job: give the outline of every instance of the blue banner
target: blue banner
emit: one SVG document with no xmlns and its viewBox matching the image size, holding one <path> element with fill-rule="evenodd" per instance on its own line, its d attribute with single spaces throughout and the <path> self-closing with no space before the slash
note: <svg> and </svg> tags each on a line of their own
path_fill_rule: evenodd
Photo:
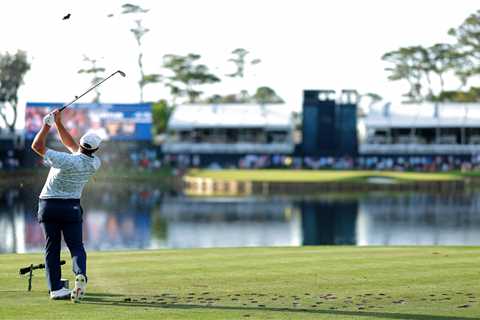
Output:
<svg viewBox="0 0 480 320">
<path fill-rule="evenodd" d="M 62 116 L 63 122 L 68 131 L 77 139 L 86 132 L 91 131 L 95 132 L 101 136 L 104 140 L 123 141 L 151 140 L 151 130 L 152 124 L 151 103 L 131 104 L 112 104 L 78 103 L 70 106 L 62 112 Z M 48 113 L 63 106 L 63 103 L 27 102 L 26 107 L 25 131 L 26 139 L 31 140 L 40 129 L 42 125 L 42 119 Z"/>
</svg>

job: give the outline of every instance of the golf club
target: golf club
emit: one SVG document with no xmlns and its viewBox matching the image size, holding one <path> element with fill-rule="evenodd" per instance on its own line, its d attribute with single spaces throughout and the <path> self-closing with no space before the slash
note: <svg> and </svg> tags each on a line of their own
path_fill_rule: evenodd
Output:
<svg viewBox="0 0 480 320">
<path fill-rule="evenodd" d="M 71 105 L 85 95 L 106 81 L 113 76 L 118 73 L 119 74 L 123 77 L 126 77 L 126 75 L 123 71 L 119 70 L 116 71 L 109 76 L 93 86 L 79 96 L 75 96 L 74 100 L 63 106 L 59 109 L 59 113 L 67 107 Z"/>
<path fill-rule="evenodd" d="M 32 263 L 32 265 L 22 268 L 19 269 L 19 274 L 22 275 L 28 273 L 32 270 L 40 269 L 44 269 L 45 268 L 45 264 L 41 263 L 42 264 L 34 265 Z M 60 265 L 64 265 L 66 263 L 65 260 L 61 260 L 60 263 Z"/>
<path fill-rule="evenodd" d="M 19 269 L 19 274 L 22 275 L 29 273 L 28 274 L 28 291 L 31 291 L 32 287 L 32 284 L 33 270 L 39 269 L 43 269 L 45 268 L 45 264 L 42 263 L 42 264 L 35 265 L 31 264 L 30 266 L 24 267 Z M 65 264 L 65 260 L 61 260 L 60 263 L 60 265 L 64 265 Z"/>
</svg>

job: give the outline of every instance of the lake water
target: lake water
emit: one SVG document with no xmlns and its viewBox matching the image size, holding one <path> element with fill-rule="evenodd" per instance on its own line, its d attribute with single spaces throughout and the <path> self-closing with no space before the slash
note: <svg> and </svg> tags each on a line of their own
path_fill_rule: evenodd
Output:
<svg viewBox="0 0 480 320">
<path fill-rule="evenodd" d="M 215 247 L 331 245 L 480 245 L 480 191 L 443 194 L 433 193 L 349 193 L 335 194 L 329 193 L 319 196 L 215 197 L 190 197 L 146 184 L 119 184 L 114 187 L 110 185 L 95 184 L 86 190 L 82 204 L 85 212 L 84 221 L 84 231 L 85 245 L 88 250 L 106 250 Z M 44 245 L 43 234 L 36 219 L 37 199 L 41 186 L 17 186 L 0 191 L 0 252 L 40 252 Z"/>
</svg>

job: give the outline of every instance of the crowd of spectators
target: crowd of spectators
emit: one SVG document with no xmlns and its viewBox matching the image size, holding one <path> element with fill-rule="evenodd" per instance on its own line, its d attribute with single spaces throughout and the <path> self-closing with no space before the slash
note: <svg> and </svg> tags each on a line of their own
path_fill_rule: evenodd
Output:
<svg viewBox="0 0 480 320">
<path fill-rule="evenodd" d="M 369 156 L 347 157 L 306 157 L 286 155 L 262 155 L 254 154 L 237 157 L 194 155 L 181 154 L 177 155 L 164 155 L 158 148 L 150 147 L 121 150 L 103 150 L 99 155 L 102 160 L 102 167 L 107 168 L 132 169 L 139 170 L 156 170 L 166 167 L 178 169 L 199 168 L 222 169 L 222 168 L 237 169 L 276 168 L 301 169 L 308 169 L 317 170 L 321 169 L 350 170 L 360 169 L 369 170 L 414 171 L 423 172 L 435 172 L 480 170 L 480 154 L 469 156 Z M 13 171 L 23 167 L 20 160 L 23 151 L 2 149 L 0 153 L 0 171 Z M 34 164 L 38 166 L 43 165 L 40 158 Z"/>
<path fill-rule="evenodd" d="M 138 149 L 133 149 L 125 151 L 118 152 L 106 150 L 101 152 L 99 155 L 102 161 L 102 166 L 111 168 L 115 167 L 123 169 L 128 169 L 132 168 L 142 170 L 153 170 L 161 168 L 163 163 L 162 158 L 158 150 L 153 148 L 140 148 Z"/>
<path fill-rule="evenodd" d="M 468 156 L 373 156 L 343 157 L 298 157 L 286 155 L 247 155 L 239 160 L 237 165 L 231 166 L 244 169 L 265 168 L 281 168 L 304 169 L 311 169 L 315 170 L 322 169 L 351 170 L 359 169 L 368 170 L 416 171 L 423 172 L 443 172 L 455 170 L 465 171 L 480 170 L 480 155 Z M 218 163 L 213 166 L 222 166 Z"/>
</svg>

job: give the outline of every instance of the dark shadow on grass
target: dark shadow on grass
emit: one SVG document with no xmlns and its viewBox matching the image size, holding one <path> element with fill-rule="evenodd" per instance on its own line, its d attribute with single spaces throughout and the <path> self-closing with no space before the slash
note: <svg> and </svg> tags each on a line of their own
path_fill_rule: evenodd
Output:
<svg viewBox="0 0 480 320">
<path fill-rule="evenodd" d="M 130 307 L 144 307 L 170 309 L 206 309 L 215 310 L 248 311 L 260 311 L 283 312 L 295 313 L 318 314 L 322 314 L 336 316 L 371 317 L 394 319 L 417 320 L 480 320 L 480 318 L 447 316 L 426 315 L 418 314 L 395 313 L 364 311 L 350 311 L 319 309 L 291 308 L 283 307 L 259 307 L 237 306 L 207 305 L 184 304 L 160 303 L 152 301 L 124 301 L 124 298 L 136 297 L 133 295 L 103 294 L 90 293 L 82 301 L 82 303 L 89 304 Z M 101 297 L 122 297 L 122 300 L 105 299 Z"/>
<path fill-rule="evenodd" d="M 120 297 L 125 297 L 125 295 L 123 294 L 119 294 L 101 293 L 87 293 L 88 297 Z M 133 295 L 128 295 L 131 296 L 135 296 Z"/>
</svg>

